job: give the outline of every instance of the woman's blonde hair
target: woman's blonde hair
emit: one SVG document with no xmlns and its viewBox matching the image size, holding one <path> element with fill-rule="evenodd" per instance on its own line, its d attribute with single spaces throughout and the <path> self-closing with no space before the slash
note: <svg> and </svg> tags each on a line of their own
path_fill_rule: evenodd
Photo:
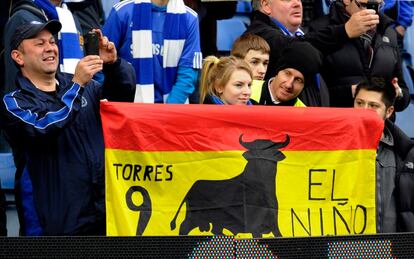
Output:
<svg viewBox="0 0 414 259">
<path fill-rule="evenodd" d="M 222 57 L 220 59 L 214 56 L 209 56 L 204 59 L 200 79 L 200 103 L 203 103 L 207 95 L 214 95 L 219 97 L 218 90 L 226 85 L 234 71 L 239 70 L 244 70 L 253 78 L 252 72 L 249 65 L 243 60 L 234 56 Z"/>
</svg>

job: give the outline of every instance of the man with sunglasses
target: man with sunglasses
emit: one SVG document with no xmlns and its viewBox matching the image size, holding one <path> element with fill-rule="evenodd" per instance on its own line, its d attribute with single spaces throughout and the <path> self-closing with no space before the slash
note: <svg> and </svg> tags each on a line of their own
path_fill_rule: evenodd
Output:
<svg viewBox="0 0 414 259">
<path fill-rule="evenodd" d="M 398 48 L 396 30 L 395 32 L 393 21 L 381 13 L 379 11 L 383 4 L 383 0 L 336 0 L 331 6 L 329 14 L 318 19 L 312 22 L 310 26 L 310 30 L 319 30 L 328 26 L 345 24 L 353 14 L 369 9 L 373 9 L 379 14 L 379 23 L 368 31 L 357 38 L 349 39 L 340 49 L 326 57 L 322 66 L 321 74 L 328 87 L 330 99 L 330 105 L 334 107 L 353 107 L 353 98 L 356 86 L 364 78 L 369 78 L 372 76 L 377 76 L 385 78 L 394 85 L 397 97 L 395 104 L 395 111 L 403 111 L 409 104 L 410 100 L 408 89 L 403 78 L 401 67 L 401 63 Z"/>
</svg>

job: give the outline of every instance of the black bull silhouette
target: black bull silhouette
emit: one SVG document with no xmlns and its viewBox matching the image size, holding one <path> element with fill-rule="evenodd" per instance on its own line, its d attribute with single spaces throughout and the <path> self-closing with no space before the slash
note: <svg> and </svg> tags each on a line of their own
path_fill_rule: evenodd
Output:
<svg viewBox="0 0 414 259">
<path fill-rule="evenodd" d="M 243 153 L 243 157 L 248 161 L 242 173 L 234 178 L 226 180 L 199 180 L 195 182 L 182 201 L 173 219 L 170 224 L 172 230 L 176 229 L 176 219 L 184 203 L 186 203 L 186 216 L 180 226 L 179 235 L 186 235 L 193 229 L 198 226 L 201 231 L 210 231 L 210 222 L 212 226 L 211 232 L 216 235 L 223 234 L 224 228 L 230 231 L 234 234 L 243 233 L 252 233 L 253 237 L 262 237 L 262 235 L 272 232 L 274 236 L 281 236 L 278 226 L 277 212 L 278 204 L 276 197 L 276 182 L 277 162 L 285 159 L 285 155 L 278 150 L 288 145 L 291 140 L 287 134 L 285 142 L 276 142 L 260 139 L 249 142 L 242 142 L 243 133 L 239 138 L 240 144 L 248 150 Z"/>
</svg>

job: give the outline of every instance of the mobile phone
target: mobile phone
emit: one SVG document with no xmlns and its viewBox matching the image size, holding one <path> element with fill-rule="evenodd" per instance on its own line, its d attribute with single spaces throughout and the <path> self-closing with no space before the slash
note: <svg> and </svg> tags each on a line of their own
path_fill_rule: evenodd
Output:
<svg viewBox="0 0 414 259">
<path fill-rule="evenodd" d="M 367 4 L 366 5 L 367 9 L 372 9 L 376 11 L 376 13 L 378 13 L 379 7 L 379 3 L 375 0 L 368 0 Z"/>
<path fill-rule="evenodd" d="M 85 50 L 85 55 L 99 55 L 99 44 L 98 33 L 94 32 L 88 32 L 86 36 L 85 34 L 85 46 L 84 44 Z"/>
</svg>

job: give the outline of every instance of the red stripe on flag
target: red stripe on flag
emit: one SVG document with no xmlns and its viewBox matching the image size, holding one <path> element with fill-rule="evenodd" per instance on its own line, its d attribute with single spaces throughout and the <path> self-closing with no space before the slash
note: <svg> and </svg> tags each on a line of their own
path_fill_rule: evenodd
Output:
<svg viewBox="0 0 414 259">
<path fill-rule="evenodd" d="M 184 105 L 142 104 L 101 102 L 101 112 L 106 148 L 114 149 L 144 151 L 215 151 L 244 150 L 239 141 L 239 137 L 243 133 L 243 141 L 248 142 L 257 139 L 269 139 L 275 142 L 284 141 L 287 133 L 290 137 L 290 143 L 283 150 L 337 150 L 376 149 L 383 129 L 383 122 L 374 111 L 350 108 L 288 107 L 254 106 L 210 105 Z"/>
</svg>

